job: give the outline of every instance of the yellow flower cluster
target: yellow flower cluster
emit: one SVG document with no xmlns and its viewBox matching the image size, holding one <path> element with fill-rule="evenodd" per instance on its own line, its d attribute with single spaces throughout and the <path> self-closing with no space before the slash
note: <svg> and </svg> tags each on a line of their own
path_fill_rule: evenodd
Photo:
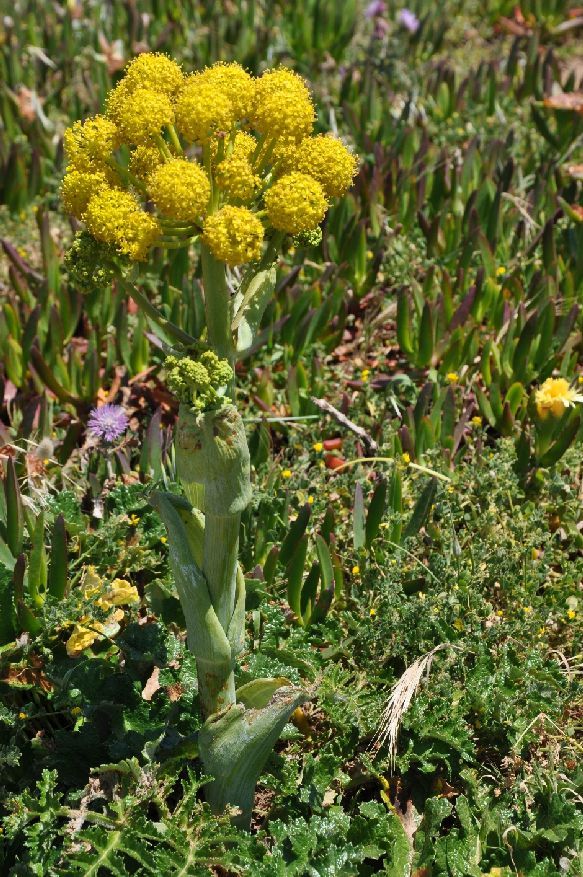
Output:
<svg viewBox="0 0 583 877">
<path fill-rule="evenodd" d="M 116 245 L 121 253 L 136 261 L 141 261 L 145 259 L 148 251 L 161 233 L 160 227 L 156 219 L 141 209 L 139 203 L 132 194 L 121 190 L 104 188 L 91 198 L 84 213 L 84 219 L 88 230 L 97 240 Z"/>
<path fill-rule="evenodd" d="M 297 234 L 314 228 L 322 221 L 326 212 L 328 205 L 321 185 L 310 176 L 297 172 L 293 172 L 278 179 L 267 192 L 265 198 L 265 207 L 271 223 L 275 229 L 292 234 Z"/>
<path fill-rule="evenodd" d="M 567 408 L 572 406 L 577 402 L 583 402 L 583 395 L 577 394 L 575 390 L 570 387 L 568 381 L 563 378 L 548 378 L 535 393 L 535 403 L 538 415 L 541 419 L 546 420 L 550 414 L 555 418 L 560 418 L 565 412 Z"/>
<path fill-rule="evenodd" d="M 251 201 L 261 181 L 259 176 L 255 174 L 252 165 L 247 157 L 233 154 L 219 163 L 216 169 L 216 181 L 219 188 L 232 201 L 246 203 Z"/>
<path fill-rule="evenodd" d="M 211 192 L 210 182 L 203 168 L 199 165 L 182 158 L 173 158 L 167 162 L 160 164 L 147 180 L 148 191 L 161 213 L 167 217 L 178 220 L 195 221 L 205 213 Z"/>
<path fill-rule="evenodd" d="M 349 189 L 352 184 L 356 171 L 356 159 L 345 147 L 339 139 L 328 135 L 320 135 L 315 137 L 303 139 L 298 148 L 296 166 L 297 170 L 312 177 L 320 183 L 327 197 L 335 197 L 340 196 Z"/>
<path fill-rule="evenodd" d="M 96 607 L 103 611 L 113 610 L 105 622 L 98 621 L 85 614 L 80 619 L 74 626 L 66 645 L 67 654 L 71 657 L 75 657 L 104 635 L 110 635 L 119 630 L 118 623 L 124 618 L 124 612 L 117 607 L 138 603 L 140 599 L 137 589 L 126 580 L 117 578 L 106 586 L 101 578 L 97 574 L 94 567 L 88 567 L 85 571 L 81 589 L 82 594 L 85 601 L 94 600 Z"/>
<path fill-rule="evenodd" d="M 203 241 L 211 251 L 216 259 L 232 266 L 256 260 L 260 258 L 264 234 L 263 225 L 256 215 L 246 208 L 227 205 L 208 217 L 204 225 Z"/>
<path fill-rule="evenodd" d="M 61 190 L 65 208 L 82 221 L 97 240 L 114 245 L 120 254 L 136 261 L 145 260 L 152 246 L 187 245 L 195 230 L 216 258 L 232 266 L 261 258 L 264 237 L 275 232 L 294 235 L 318 230 L 331 200 L 348 191 L 356 173 L 357 159 L 336 136 L 312 135 L 316 111 L 304 78 L 286 68 L 268 70 L 256 79 L 236 63 L 219 63 L 186 76 L 179 65 L 163 54 L 145 53 L 130 62 L 121 80 L 107 97 L 105 114 L 74 124 L 64 136 L 68 166 Z"/>
</svg>

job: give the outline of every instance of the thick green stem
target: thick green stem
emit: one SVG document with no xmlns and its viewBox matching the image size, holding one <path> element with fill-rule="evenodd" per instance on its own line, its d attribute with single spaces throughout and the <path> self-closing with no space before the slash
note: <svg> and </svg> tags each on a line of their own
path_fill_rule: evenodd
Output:
<svg viewBox="0 0 583 877">
<path fill-rule="evenodd" d="M 218 262 L 206 246 L 201 245 L 201 255 L 208 340 L 210 348 L 214 350 L 220 358 L 225 359 L 234 366 L 235 352 L 231 331 L 231 298 L 227 283 L 224 263 Z"/>
<path fill-rule="evenodd" d="M 240 521 L 240 513 L 229 515 L 215 515 L 207 511 L 205 517 L 205 525 L 203 563 L 203 569 L 217 616 L 224 630 L 227 631 L 232 618 L 235 603 L 238 548 Z"/>
</svg>

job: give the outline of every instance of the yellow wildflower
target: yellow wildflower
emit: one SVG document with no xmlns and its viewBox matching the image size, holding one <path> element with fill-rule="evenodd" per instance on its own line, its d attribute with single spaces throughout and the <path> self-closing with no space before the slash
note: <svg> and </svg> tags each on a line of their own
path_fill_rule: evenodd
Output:
<svg viewBox="0 0 583 877">
<path fill-rule="evenodd" d="M 124 140 L 129 144 L 147 144 L 154 135 L 160 134 L 163 128 L 173 123 L 174 119 L 174 111 L 170 99 L 164 94 L 148 88 L 139 88 L 134 91 L 122 90 L 119 85 L 110 95 L 107 104 L 107 113 L 117 124 Z"/>
<path fill-rule="evenodd" d="M 409 453 L 405 451 L 402 455 L 402 459 L 405 464 L 407 465 L 411 462 L 411 458 Z"/>
<path fill-rule="evenodd" d="M 147 256 L 148 251 L 160 234 L 160 228 L 155 218 L 143 211 L 134 197 L 127 192 L 110 189 L 103 189 L 92 197 L 88 204 L 84 217 L 87 228 L 96 239 L 116 245 L 120 252 L 137 261 L 143 261 Z"/>
<path fill-rule="evenodd" d="M 203 240 L 217 260 L 222 261 L 231 266 L 257 260 L 261 255 L 264 232 L 261 222 L 254 213 L 243 207 L 225 206 L 216 213 L 209 216 L 204 223 Z"/>
<path fill-rule="evenodd" d="M 453 627 L 460 632 L 464 630 L 465 626 L 461 618 L 459 618 L 459 617 L 455 619 L 453 623 Z"/>
<path fill-rule="evenodd" d="M 27 714 L 23 712 L 19 712 L 18 717 L 19 719 L 23 720 L 27 719 Z"/>
<path fill-rule="evenodd" d="M 230 100 L 235 117 L 239 120 L 249 116 L 252 108 L 255 92 L 255 86 L 253 78 L 237 63 L 218 62 L 211 67 L 204 70 L 201 74 L 201 79 L 226 96 Z"/>
<path fill-rule="evenodd" d="M 377 611 L 375 608 L 371 608 L 369 611 L 369 613 L 370 617 L 374 617 L 377 615 Z"/>
<path fill-rule="evenodd" d="M 361 372 L 360 376 L 362 381 L 365 383 L 368 381 L 370 375 L 370 371 L 367 367 L 361 371 Z"/>
<path fill-rule="evenodd" d="M 139 592 L 136 587 L 132 585 L 125 579 L 115 578 L 107 588 L 103 596 L 97 603 L 101 605 L 105 608 L 112 606 L 117 606 L 134 604 L 140 602 Z"/>
<path fill-rule="evenodd" d="M 215 177 L 218 186 L 227 196 L 231 200 L 245 203 L 251 200 L 260 184 L 260 179 L 254 172 L 248 158 L 240 155 L 233 154 L 218 164 Z"/>
<path fill-rule="evenodd" d="M 115 124 L 104 116 L 97 115 L 83 122 L 77 121 L 65 131 L 63 141 L 65 153 L 69 163 L 79 170 L 87 171 L 92 169 L 95 162 L 104 163 L 119 145 L 119 133 Z"/>
<path fill-rule="evenodd" d="M 506 268 L 503 266 L 499 266 L 496 271 L 497 276 L 501 276 L 505 274 L 506 272 Z"/>
<path fill-rule="evenodd" d="M 179 65 L 173 60 L 161 53 L 144 53 L 139 55 L 130 62 L 126 68 L 123 81 L 125 88 L 132 91 L 142 88 L 151 89 L 170 97 L 175 94 L 182 84 L 184 79 L 183 73 Z"/>
<path fill-rule="evenodd" d="M 253 124 L 260 133 L 272 138 L 291 138 L 299 140 L 309 135 L 313 128 L 315 113 L 308 87 L 302 77 L 288 69 L 281 68 L 265 72 L 256 82 L 255 106 L 252 115 Z"/>
<path fill-rule="evenodd" d="M 130 173 L 140 180 L 144 180 L 152 173 L 163 163 L 163 159 L 158 148 L 149 144 L 141 144 L 132 151 L 130 156 L 129 167 Z"/>
<path fill-rule="evenodd" d="M 324 191 L 328 197 L 341 196 L 351 187 L 357 168 L 357 163 L 355 157 L 344 145 L 341 140 L 330 135 L 317 135 L 303 140 L 298 147 L 296 165 L 297 170 L 314 178 L 321 184 Z"/>
<path fill-rule="evenodd" d="M 322 452 L 323 448 L 323 443 L 321 442 L 317 442 L 313 444 L 313 449 L 318 453 Z"/>
<path fill-rule="evenodd" d="M 211 83 L 204 81 L 203 74 L 199 73 L 188 77 L 184 86 L 179 94 L 176 105 L 176 126 L 178 130 L 190 142 L 205 142 L 217 132 L 228 132 L 234 124 L 235 117 L 231 101 Z"/>
<path fill-rule="evenodd" d="M 474 416 L 471 421 L 474 426 L 479 427 L 481 426 L 483 421 L 481 416 Z"/>
<path fill-rule="evenodd" d="M 446 380 L 450 383 L 455 383 L 459 380 L 459 376 L 457 372 L 450 372 L 446 374 Z"/>
<path fill-rule="evenodd" d="M 100 622 L 92 621 L 90 628 L 84 623 L 79 623 L 75 624 L 73 631 L 66 644 L 66 650 L 69 657 L 75 657 L 88 648 L 100 637 L 104 629 L 104 625 Z M 85 615 L 80 622 L 86 622 L 90 619 Z"/>
<path fill-rule="evenodd" d="M 265 196 L 265 207 L 270 221 L 274 228 L 292 234 L 296 234 L 316 228 L 323 219 L 328 205 L 322 188 L 318 182 L 304 174 L 294 172 L 281 177 L 267 192 Z"/>
<path fill-rule="evenodd" d="M 535 401 L 537 412 L 540 418 L 544 420 L 551 414 L 554 418 L 559 418 L 563 415 L 567 408 L 572 406 L 577 402 L 583 402 L 583 395 L 577 394 L 575 390 L 570 387 L 566 379 L 562 378 L 548 378 L 535 393 Z"/>
<path fill-rule="evenodd" d="M 352 568 L 351 573 L 352 571 L 352 575 L 357 576 L 360 574 L 360 568 L 358 565 L 354 565 Z"/>
<path fill-rule="evenodd" d="M 292 476 L 292 471 L 289 469 L 284 469 L 282 472 L 282 477 L 285 479 L 290 479 Z"/>
<path fill-rule="evenodd" d="M 576 611 L 572 609 L 569 609 L 566 614 L 568 619 L 571 620 L 575 619 L 576 615 Z"/>
<path fill-rule="evenodd" d="M 178 220 L 188 220 L 195 221 L 205 213 L 209 201 L 211 189 L 209 180 L 203 168 L 195 162 L 180 158 L 174 158 L 166 163 L 159 165 L 149 177 L 147 183 L 148 190 L 160 212 L 166 216 Z"/>
<path fill-rule="evenodd" d="M 307 499 L 307 503 L 311 505 L 314 503 L 314 497 L 310 495 Z"/>
<path fill-rule="evenodd" d="M 161 535 L 160 540 L 163 544 L 166 544 L 167 542 L 168 541 L 166 536 L 162 536 Z"/>
<path fill-rule="evenodd" d="M 87 172 L 72 169 L 67 171 L 62 181 L 60 193 L 66 211 L 81 220 L 91 198 L 99 191 L 110 188 L 112 181 L 112 176 L 101 171 Z"/>
</svg>

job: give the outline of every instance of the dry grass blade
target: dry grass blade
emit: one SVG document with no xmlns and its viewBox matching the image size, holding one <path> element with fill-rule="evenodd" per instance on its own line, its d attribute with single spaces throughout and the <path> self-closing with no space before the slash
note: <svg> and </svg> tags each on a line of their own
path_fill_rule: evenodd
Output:
<svg viewBox="0 0 583 877">
<path fill-rule="evenodd" d="M 405 671 L 393 687 L 387 704 L 383 712 L 379 728 L 371 744 L 370 748 L 378 750 L 388 741 L 389 752 L 392 768 L 394 768 L 397 748 L 397 739 L 402 720 L 412 701 L 421 683 L 424 676 L 428 674 L 435 655 L 440 651 L 450 648 L 458 650 L 460 649 L 450 643 L 442 643 L 415 660 Z"/>
</svg>

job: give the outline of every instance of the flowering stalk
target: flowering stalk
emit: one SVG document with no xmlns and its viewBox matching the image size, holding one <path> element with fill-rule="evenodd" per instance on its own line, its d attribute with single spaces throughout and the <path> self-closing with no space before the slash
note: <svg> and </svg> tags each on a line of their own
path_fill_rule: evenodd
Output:
<svg viewBox="0 0 583 877">
<path fill-rule="evenodd" d="M 258 679 L 236 690 L 234 665 L 244 645 L 245 580 L 237 559 L 241 514 L 251 499 L 249 450 L 242 420 L 234 405 L 236 357 L 252 346 L 276 283 L 275 261 L 287 234 L 305 245 L 320 242 L 320 226 L 331 200 L 349 189 L 356 169 L 356 159 L 336 137 L 311 136 L 316 113 L 305 81 L 289 69 L 269 70 L 256 80 L 237 64 L 220 64 L 186 77 L 178 65 L 164 55 L 144 54 L 131 62 L 118 86 L 108 96 L 105 114 L 75 125 L 64 135 L 68 166 L 61 191 L 66 208 L 86 225 L 75 245 L 71 268 L 87 287 L 93 277 L 133 276 L 129 265 L 146 261 L 153 247 L 176 248 L 199 242 L 206 315 L 206 338 L 201 345 L 161 315 L 153 302 L 122 279 L 122 287 L 179 348 L 166 360 L 167 384 L 180 401 L 175 440 L 177 471 L 188 501 L 168 493 L 155 493 L 151 500 L 167 527 L 171 566 L 186 622 L 188 645 L 197 663 L 199 697 L 204 724 L 198 738 L 203 767 L 215 778 L 207 789 L 208 800 L 217 811 L 230 804 L 240 807 L 240 824 L 249 825 L 256 780 L 286 720 L 307 695 L 280 679 Z M 231 268 L 247 265 L 242 284 L 233 296 Z M 118 151 L 123 145 L 130 156 L 127 170 Z M 189 356 L 205 348 L 195 360 Z"/>
</svg>

